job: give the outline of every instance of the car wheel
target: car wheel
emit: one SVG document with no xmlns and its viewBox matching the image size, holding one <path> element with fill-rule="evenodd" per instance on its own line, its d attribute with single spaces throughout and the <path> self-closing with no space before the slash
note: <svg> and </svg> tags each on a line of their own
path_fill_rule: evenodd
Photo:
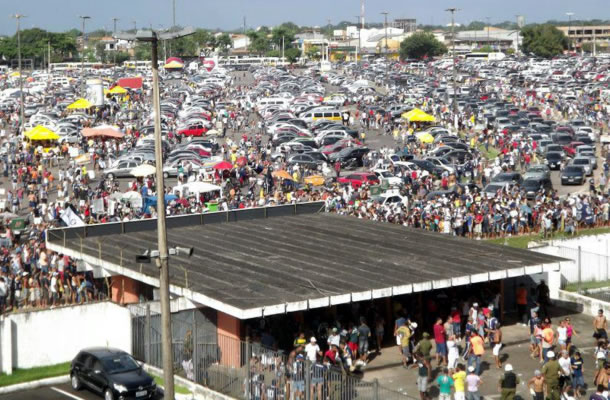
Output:
<svg viewBox="0 0 610 400">
<path fill-rule="evenodd" d="M 114 400 L 114 396 L 112 390 L 109 388 L 107 388 L 104 393 L 104 400 Z"/>
<path fill-rule="evenodd" d="M 169 178 L 169 174 L 166 172 L 164 172 L 163 175 L 164 179 L 168 179 Z"/>
<path fill-rule="evenodd" d="M 71 385 L 74 390 L 77 391 L 81 389 L 81 383 L 77 375 L 75 374 L 74 373 L 71 377 Z"/>
</svg>

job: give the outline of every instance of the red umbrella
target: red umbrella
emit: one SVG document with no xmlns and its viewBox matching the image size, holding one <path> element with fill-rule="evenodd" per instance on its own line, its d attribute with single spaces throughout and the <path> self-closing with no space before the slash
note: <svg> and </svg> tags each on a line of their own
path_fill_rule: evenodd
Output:
<svg viewBox="0 0 610 400">
<path fill-rule="evenodd" d="M 222 161 L 215 165 L 214 164 L 214 169 L 219 170 L 223 170 L 232 169 L 233 167 L 233 166 L 230 162 L 224 161 Z"/>
</svg>

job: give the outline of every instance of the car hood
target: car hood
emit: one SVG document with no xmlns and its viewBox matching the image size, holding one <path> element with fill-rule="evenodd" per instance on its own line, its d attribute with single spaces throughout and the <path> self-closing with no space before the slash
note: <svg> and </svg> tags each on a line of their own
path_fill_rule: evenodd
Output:
<svg viewBox="0 0 610 400">
<path fill-rule="evenodd" d="M 135 370 L 123 373 L 116 374 L 110 375 L 111 380 L 116 384 L 120 384 L 125 386 L 129 389 L 134 389 L 140 387 L 138 386 L 146 387 L 150 386 L 153 382 L 153 378 L 140 368 L 140 369 Z"/>
</svg>

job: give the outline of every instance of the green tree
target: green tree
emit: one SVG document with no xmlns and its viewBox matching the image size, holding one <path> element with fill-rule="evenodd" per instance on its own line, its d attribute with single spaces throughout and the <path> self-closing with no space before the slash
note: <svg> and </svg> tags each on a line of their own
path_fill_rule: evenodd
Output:
<svg viewBox="0 0 610 400">
<path fill-rule="evenodd" d="M 134 48 L 134 56 L 136 60 L 151 60 L 151 47 L 150 43 L 142 42 L 137 42 Z"/>
<path fill-rule="evenodd" d="M 292 64 L 293 63 L 297 61 L 301 54 L 300 50 L 296 48 L 287 48 L 289 49 L 285 49 L 284 55 L 288 62 Z"/>
<path fill-rule="evenodd" d="M 215 44 L 214 48 L 220 53 L 224 55 L 228 53 L 232 45 L 232 41 L 230 35 L 226 33 L 224 33 L 215 38 Z"/>
<path fill-rule="evenodd" d="M 118 51 L 114 56 L 113 54 L 113 61 L 116 60 L 116 65 L 122 65 L 123 63 L 124 62 L 130 59 L 130 55 L 126 52 L 122 51 Z"/>
<path fill-rule="evenodd" d="M 494 51 L 492 47 L 488 45 L 484 45 L 486 46 L 483 46 L 479 49 L 476 51 L 480 52 L 489 53 Z"/>
<path fill-rule="evenodd" d="M 108 52 L 105 49 L 105 44 L 101 41 L 97 41 L 94 46 L 95 50 L 95 54 L 100 62 L 105 63 L 109 62 Z"/>
<path fill-rule="evenodd" d="M 413 58 L 420 59 L 426 56 L 433 57 L 441 55 L 447 52 L 446 46 L 435 38 L 432 33 L 418 32 L 408 37 L 400 43 L 400 55 L 401 59 Z"/>
<path fill-rule="evenodd" d="M 568 47 L 568 40 L 562 31 L 549 24 L 545 24 L 541 25 L 529 26 L 524 27 L 521 31 L 523 37 L 522 46 L 523 53 L 532 53 L 539 57 L 550 58 L 562 54 L 564 50 Z"/>
<path fill-rule="evenodd" d="M 265 54 L 270 48 L 270 42 L 267 37 L 268 29 L 261 28 L 257 31 L 250 31 L 246 34 L 250 40 L 249 51 L 257 53 L 260 55 Z"/>
<path fill-rule="evenodd" d="M 316 60 L 320 58 L 320 48 L 316 46 L 311 46 L 306 52 L 306 54 L 308 58 Z"/>
</svg>

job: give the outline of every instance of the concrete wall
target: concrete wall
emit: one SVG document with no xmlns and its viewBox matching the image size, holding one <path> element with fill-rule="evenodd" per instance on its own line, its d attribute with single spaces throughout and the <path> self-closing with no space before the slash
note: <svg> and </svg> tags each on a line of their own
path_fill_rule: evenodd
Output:
<svg viewBox="0 0 610 400">
<path fill-rule="evenodd" d="M 597 316 L 599 309 L 603 309 L 606 316 L 610 313 L 610 303 L 599 300 L 591 297 L 585 296 L 575 293 L 562 290 L 559 290 L 558 297 L 552 301 L 563 307 L 576 312 L 580 312 L 592 316 Z"/>
<path fill-rule="evenodd" d="M 12 368 L 28 368 L 55 364 L 70 361 L 82 348 L 97 346 L 105 346 L 118 348 L 128 352 L 132 351 L 132 336 L 131 315 L 128 309 L 111 302 L 103 302 L 86 305 L 64 307 L 48 310 L 11 314 L 0 317 L 0 366 L 2 372 L 10 373 Z"/>
</svg>

